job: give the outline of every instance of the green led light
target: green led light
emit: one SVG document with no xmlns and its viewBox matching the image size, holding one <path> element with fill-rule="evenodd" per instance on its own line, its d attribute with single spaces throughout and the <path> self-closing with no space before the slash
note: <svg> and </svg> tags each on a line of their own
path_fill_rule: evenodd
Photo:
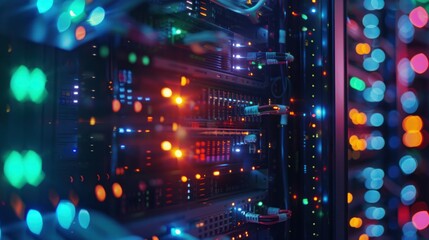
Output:
<svg viewBox="0 0 429 240">
<path fill-rule="evenodd" d="M 10 86 L 11 89 L 14 96 L 18 101 L 22 101 L 26 98 L 29 85 L 30 73 L 27 67 L 22 65 L 17 68 L 17 69 L 13 74 L 11 79 Z"/>
<path fill-rule="evenodd" d="M 38 103 L 42 101 L 44 97 L 46 80 L 46 76 L 43 72 L 43 71 L 38 68 L 36 68 L 31 72 L 30 76 L 30 80 L 31 79 L 27 90 L 30 98 L 33 102 Z"/>
<path fill-rule="evenodd" d="M 4 173 L 6 177 L 6 178 L 12 186 L 16 188 L 20 188 L 24 186 L 25 182 L 24 171 L 24 166 L 21 155 L 17 152 L 16 151 L 12 151 L 6 158 L 4 165 Z"/>
<path fill-rule="evenodd" d="M 26 221 L 28 227 L 30 231 L 34 234 L 39 235 L 41 232 L 43 228 L 43 220 L 42 216 L 39 211 L 31 209 L 27 214 Z"/>
<path fill-rule="evenodd" d="M 70 5 L 68 9 L 69 11 L 70 16 L 73 18 L 80 16 L 84 11 L 85 7 L 85 0 L 74 0 Z"/>
<path fill-rule="evenodd" d="M 261 207 L 262 205 L 263 207 L 263 202 L 261 201 L 259 201 L 257 205 Z"/>
<path fill-rule="evenodd" d="M 262 65 L 260 63 L 258 66 L 258 69 L 262 69 Z"/>
<path fill-rule="evenodd" d="M 350 80 L 350 87 L 358 91 L 362 91 L 365 90 L 366 86 L 365 82 L 362 80 L 356 77 L 352 77 Z"/>
<path fill-rule="evenodd" d="M 44 178 L 45 175 L 42 170 L 42 160 L 38 154 L 31 150 L 27 152 L 23 156 L 19 153 L 17 151 L 13 151 L 7 155 L 4 166 L 4 173 L 6 178 L 13 187 L 17 188 L 21 188 L 27 183 L 33 186 L 38 186 Z"/>
<path fill-rule="evenodd" d="M 307 20 L 308 18 L 309 17 L 305 14 L 303 14 L 301 15 L 302 19 Z"/>
<path fill-rule="evenodd" d="M 137 60 L 137 55 L 133 52 L 131 52 L 128 56 L 128 61 L 131 63 L 135 63 Z"/>
<path fill-rule="evenodd" d="M 39 155 L 35 152 L 31 150 L 30 149 L 23 157 L 23 158 L 25 177 L 28 183 L 33 186 L 38 186 L 44 178 L 44 174 L 42 171 L 42 160 Z"/>
<path fill-rule="evenodd" d="M 141 60 L 143 65 L 146 66 L 148 66 L 150 63 L 150 58 L 147 56 L 143 56 Z"/>
<path fill-rule="evenodd" d="M 38 0 L 36 5 L 37 5 L 38 12 L 41 14 L 42 14 L 50 10 L 53 4 L 53 0 Z"/>
<path fill-rule="evenodd" d="M 308 205 L 309 202 L 307 198 L 303 198 L 302 202 L 304 206 L 305 205 Z"/>
<path fill-rule="evenodd" d="M 108 57 L 109 55 L 110 50 L 109 49 L 107 46 L 101 46 L 99 52 L 100 56 L 104 58 Z"/>
<path fill-rule="evenodd" d="M 10 85 L 11 90 L 15 98 L 20 102 L 28 99 L 36 103 L 41 103 L 46 95 L 45 84 L 46 86 L 46 76 L 40 68 L 35 68 L 31 73 L 26 66 L 21 65 L 17 69 L 13 74 L 11 78 Z"/>
<path fill-rule="evenodd" d="M 305 32 L 309 29 L 306 27 L 302 27 L 302 31 Z"/>
</svg>

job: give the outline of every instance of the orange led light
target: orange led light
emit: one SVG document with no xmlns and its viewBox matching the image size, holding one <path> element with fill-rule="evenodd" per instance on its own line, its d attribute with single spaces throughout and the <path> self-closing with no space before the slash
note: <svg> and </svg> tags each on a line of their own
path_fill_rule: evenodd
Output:
<svg viewBox="0 0 429 240">
<path fill-rule="evenodd" d="M 220 174 L 220 172 L 218 171 L 214 171 L 213 174 L 215 176 L 219 176 Z"/>
<path fill-rule="evenodd" d="M 201 179 L 201 175 L 200 174 L 196 174 L 195 177 L 197 180 Z"/>
<path fill-rule="evenodd" d="M 113 183 L 112 186 L 112 190 L 113 194 L 116 198 L 120 198 L 122 196 L 123 192 L 123 190 L 120 184 L 118 183 Z"/>
<path fill-rule="evenodd" d="M 170 98 L 172 95 L 172 90 L 170 88 L 164 87 L 166 88 L 162 88 L 161 91 L 161 95 L 166 98 Z"/>
<path fill-rule="evenodd" d="M 101 202 L 105 201 L 106 197 L 106 192 L 103 186 L 99 185 L 96 185 L 95 190 L 95 194 L 98 201 Z"/>
<path fill-rule="evenodd" d="M 182 182 L 185 183 L 189 180 L 188 179 L 186 176 L 182 176 L 181 179 Z"/>
<path fill-rule="evenodd" d="M 348 193 L 347 194 L 347 202 L 350 204 L 353 200 L 353 196 L 350 192 Z"/>
<path fill-rule="evenodd" d="M 172 149 L 172 144 L 168 141 L 163 141 L 161 144 L 161 149 L 165 151 L 168 151 Z"/>
<path fill-rule="evenodd" d="M 182 151 L 179 149 L 177 149 L 174 153 L 175 157 L 177 158 L 181 158 L 183 155 Z"/>
<path fill-rule="evenodd" d="M 176 97 L 175 99 L 175 103 L 179 105 L 183 103 L 183 98 L 179 96 L 180 97 Z"/>
</svg>

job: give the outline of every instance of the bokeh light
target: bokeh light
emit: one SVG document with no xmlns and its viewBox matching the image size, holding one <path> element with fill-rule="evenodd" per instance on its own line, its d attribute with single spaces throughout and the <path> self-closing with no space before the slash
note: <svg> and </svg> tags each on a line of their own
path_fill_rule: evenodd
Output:
<svg viewBox="0 0 429 240">
<path fill-rule="evenodd" d="M 383 235 L 384 233 L 384 227 L 381 225 L 375 224 L 371 224 L 366 227 L 365 233 L 370 237 L 379 237 Z"/>
<path fill-rule="evenodd" d="M 377 203 L 380 199 L 381 196 L 379 192 L 375 190 L 368 190 L 364 195 L 364 200 L 368 203 Z"/>
<path fill-rule="evenodd" d="M 382 49 L 376 48 L 378 49 L 374 49 L 371 53 L 371 57 L 375 62 L 380 63 L 384 62 L 386 57 L 384 51 Z"/>
<path fill-rule="evenodd" d="M 362 55 L 369 54 L 371 51 L 371 46 L 367 43 L 358 43 L 355 48 L 357 54 Z"/>
<path fill-rule="evenodd" d="M 365 90 L 366 86 L 365 82 L 361 79 L 356 77 L 352 77 L 351 79 L 350 77 L 350 87 L 352 87 L 354 89 L 358 91 L 362 91 Z"/>
<path fill-rule="evenodd" d="M 41 232 L 43 228 L 43 219 L 41 214 L 39 211 L 32 209 L 30 209 L 27 214 L 26 219 L 26 223 L 29 230 L 34 234 L 39 235 Z"/>
<path fill-rule="evenodd" d="M 25 178 L 24 174 L 25 174 L 23 161 L 22 160 L 21 154 L 15 151 L 13 151 L 7 155 L 6 158 L 4 165 L 4 173 L 6 177 L 6 178 L 13 187 L 18 188 L 22 188 L 25 183 Z"/>
<path fill-rule="evenodd" d="M 413 215 L 412 220 L 413 225 L 416 229 L 421 230 L 426 229 L 429 225 L 429 216 L 428 211 L 424 210 L 426 211 L 420 211 L 416 213 Z"/>
<path fill-rule="evenodd" d="M 161 144 L 161 149 L 165 151 L 170 151 L 172 148 L 172 144 L 168 141 L 163 141 Z"/>
<path fill-rule="evenodd" d="M 384 122 L 384 118 L 382 114 L 380 113 L 375 113 L 371 114 L 371 115 L 369 119 L 369 122 L 371 126 L 377 127 L 381 126 Z"/>
<path fill-rule="evenodd" d="M 59 16 L 56 24 L 58 32 L 62 33 L 63 32 L 67 31 L 70 27 L 71 23 L 71 19 L 70 14 L 64 12 L 59 15 L 61 16 Z"/>
<path fill-rule="evenodd" d="M 161 91 L 161 95 L 166 98 L 170 98 L 172 95 L 172 90 L 170 88 L 164 87 L 166 88 L 162 88 Z"/>
<path fill-rule="evenodd" d="M 61 227 L 65 229 L 69 229 L 75 217 L 76 211 L 75 206 L 69 201 L 61 200 L 63 201 L 60 201 L 56 209 L 56 215 L 58 222 Z"/>
<path fill-rule="evenodd" d="M 416 198 L 417 192 L 417 190 L 415 186 L 413 185 L 408 185 L 403 187 L 400 194 L 401 200 L 401 202 L 405 205 L 409 205 L 413 204 Z"/>
<path fill-rule="evenodd" d="M 137 59 L 137 57 L 136 53 L 132 52 L 130 54 L 129 52 L 128 59 L 129 63 L 133 63 L 132 64 L 136 63 Z"/>
<path fill-rule="evenodd" d="M 416 235 L 417 230 L 413 224 L 412 222 L 408 222 L 406 223 L 402 226 L 402 230 L 404 237 L 415 237 Z"/>
<path fill-rule="evenodd" d="M 367 58 L 363 61 L 363 66 L 366 71 L 374 71 L 378 70 L 379 66 L 379 63 L 375 61 L 374 60 L 373 58 L 369 57 Z"/>
<path fill-rule="evenodd" d="M 380 207 L 368 207 L 365 211 L 365 216 L 369 219 L 377 220 L 381 220 L 385 216 L 385 212 L 386 212 L 384 208 Z"/>
<path fill-rule="evenodd" d="M 103 186 L 99 185 L 96 185 L 95 188 L 95 193 L 96 199 L 100 202 L 104 202 L 106 198 L 106 192 Z"/>
<path fill-rule="evenodd" d="M 407 44 L 412 42 L 414 38 L 415 30 L 413 25 L 409 19 L 410 18 L 406 15 L 404 15 L 400 17 L 397 24 L 398 26 L 398 37 L 402 42 Z"/>
<path fill-rule="evenodd" d="M 374 26 L 370 25 L 372 26 L 365 27 L 363 32 L 366 38 L 367 37 L 369 39 L 375 39 L 379 37 L 381 32 L 380 31 L 379 27 L 378 26 Z"/>
<path fill-rule="evenodd" d="M 86 31 L 85 27 L 81 26 L 78 26 L 75 31 L 75 36 L 76 40 L 83 40 L 86 36 Z"/>
<path fill-rule="evenodd" d="M 365 27 L 374 26 L 378 26 L 379 22 L 379 20 L 377 16 L 371 13 L 369 13 L 365 15 L 362 19 L 362 23 L 364 26 Z"/>
<path fill-rule="evenodd" d="M 134 105 L 134 111 L 137 113 L 141 112 L 143 107 L 142 103 L 138 101 L 135 101 L 133 105 Z"/>
<path fill-rule="evenodd" d="M 429 64 L 429 63 L 428 59 L 426 55 L 422 53 L 419 53 L 412 57 L 410 61 L 412 69 L 417 73 L 421 74 L 427 71 Z"/>
<path fill-rule="evenodd" d="M 85 0 L 74 0 L 69 6 L 68 10 L 71 17 L 74 18 L 79 16 L 84 12 L 85 8 Z"/>
<path fill-rule="evenodd" d="M 123 194 L 123 190 L 121 185 L 120 184 L 115 182 L 115 183 L 112 184 L 112 188 L 113 196 L 116 198 L 121 198 Z"/>
<path fill-rule="evenodd" d="M 96 8 L 92 10 L 89 16 L 88 21 L 91 26 L 95 26 L 98 25 L 104 20 L 105 16 L 105 10 L 101 7 L 96 7 Z"/>
<path fill-rule="evenodd" d="M 42 14 L 48 11 L 52 8 L 53 4 L 53 0 L 37 0 L 37 1 L 36 5 L 39 13 Z"/>
<path fill-rule="evenodd" d="M 415 73 L 411 66 L 411 64 L 408 58 L 403 58 L 398 62 L 397 67 L 398 80 L 403 86 L 407 86 L 413 83 L 415 77 Z"/>
<path fill-rule="evenodd" d="M 421 6 L 419 6 L 411 11 L 409 15 L 409 18 L 411 22 L 415 27 L 422 28 L 428 23 L 428 14 L 426 10 L 426 9 Z"/>
<path fill-rule="evenodd" d="M 353 200 L 353 196 L 350 192 L 348 193 L 347 194 L 347 203 L 350 204 Z"/>
<path fill-rule="evenodd" d="M 406 113 L 411 114 L 417 111 L 417 110 L 419 106 L 419 102 L 414 92 L 410 91 L 406 91 L 408 92 L 403 93 L 400 99 L 401 104 L 402 108 Z"/>
<path fill-rule="evenodd" d="M 423 136 L 421 132 L 405 132 L 402 139 L 405 146 L 411 148 L 420 147 L 423 142 Z"/>
<path fill-rule="evenodd" d="M 81 209 L 78 214 L 78 220 L 79 224 L 83 229 L 87 229 L 89 226 L 91 218 L 90 219 L 90 214 L 87 210 L 83 209 Z"/>
<path fill-rule="evenodd" d="M 115 99 L 113 99 L 112 102 L 112 108 L 113 112 L 119 112 L 121 108 L 121 104 L 119 100 Z"/>
<path fill-rule="evenodd" d="M 399 161 L 399 166 L 403 173 L 407 175 L 412 174 L 416 169 L 418 164 L 416 159 L 413 157 L 409 155 L 404 155 Z"/>
<path fill-rule="evenodd" d="M 349 223 L 350 227 L 355 228 L 360 228 L 362 225 L 362 219 L 358 217 L 354 217 L 350 219 Z"/>
<path fill-rule="evenodd" d="M 402 123 L 402 127 L 404 131 L 420 131 L 423 127 L 423 121 L 420 116 L 415 115 L 411 115 L 404 118 Z"/>
</svg>

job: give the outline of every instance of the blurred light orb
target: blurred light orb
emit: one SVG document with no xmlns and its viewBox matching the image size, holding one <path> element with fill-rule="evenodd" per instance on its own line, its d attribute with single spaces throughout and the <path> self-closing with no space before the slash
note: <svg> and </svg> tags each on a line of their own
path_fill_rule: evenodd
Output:
<svg viewBox="0 0 429 240">
<path fill-rule="evenodd" d="M 407 15 L 404 15 L 400 17 L 397 24 L 398 28 L 398 36 L 401 41 L 407 44 L 412 42 L 412 41 L 414 38 L 415 30 L 413 25 Z"/>
<path fill-rule="evenodd" d="M 417 192 L 416 187 L 413 185 L 408 185 L 404 187 L 403 187 L 400 194 L 402 204 L 407 205 L 407 206 L 413 204 L 416 198 Z"/>
<path fill-rule="evenodd" d="M 416 213 L 415 213 L 412 218 L 412 223 L 414 227 L 418 230 L 422 230 L 426 229 L 429 225 L 429 216 L 428 211 L 420 211 Z"/>
<path fill-rule="evenodd" d="M 418 107 L 419 107 L 419 103 L 415 94 L 411 91 L 408 91 L 401 95 L 400 101 L 403 109 L 406 113 L 411 114 L 417 111 Z"/>
<path fill-rule="evenodd" d="M 375 39 L 379 37 L 381 32 L 380 31 L 379 27 L 377 26 L 373 26 L 369 25 L 371 26 L 365 27 L 363 32 L 366 38 L 367 37 L 369 39 Z"/>
<path fill-rule="evenodd" d="M 376 48 L 378 49 L 374 49 L 371 54 L 371 58 L 376 62 L 380 63 L 384 62 L 386 57 L 384 51 L 382 49 Z"/>
<path fill-rule="evenodd" d="M 409 155 L 405 155 L 399 160 L 399 164 L 400 168 L 404 174 L 408 175 L 413 173 L 416 169 L 418 165 L 417 160 L 413 157 Z"/>
<path fill-rule="evenodd" d="M 411 67 L 416 73 L 421 74 L 427 71 L 429 64 L 429 63 L 428 59 L 426 55 L 422 53 L 419 53 L 412 57 L 410 63 L 411 61 Z"/>
<path fill-rule="evenodd" d="M 415 77 L 415 73 L 411 66 L 411 64 L 408 58 L 402 58 L 398 63 L 397 67 L 398 79 L 400 83 L 404 86 L 408 86 L 413 83 Z"/>
<path fill-rule="evenodd" d="M 427 11 L 421 6 L 419 6 L 411 11 L 409 15 L 409 18 L 411 22 L 415 27 L 422 28 L 428 23 L 428 19 L 429 19 Z"/>
<path fill-rule="evenodd" d="M 373 26 L 378 26 L 379 22 L 379 20 L 377 16 L 371 13 L 369 13 L 365 15 L 362 20 L 362 24 L 366 27 Z"/>
</svg>

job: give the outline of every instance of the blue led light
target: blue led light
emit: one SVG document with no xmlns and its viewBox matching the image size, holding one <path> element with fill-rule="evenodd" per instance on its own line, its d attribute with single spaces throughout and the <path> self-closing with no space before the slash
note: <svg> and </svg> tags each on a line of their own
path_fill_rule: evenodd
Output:
<svg viewBox="0 0 429 240">
<path fill-rule="evenodd" d="M 92 27 L 98 25 L 104 20 L 105 16 L 105 10 L 101 7 L 97 7 L 91 11 L 88 21 Z"/>
<path fill-rule="evenodd" d="M 174 236 L 178 236 L 182 235 L 182 230 L 179 228 L 171 228 L 171 235 Z"/>
<path fill-rule="evenodd" d="M 384 182 L 382 179 L 370 180 L 372 179 L 367 179 L 365 182 L 365 187 L 368 189 L 372 189 L 377 190 L 381 188 L 383 186 Z"/>
<path fill-rule="evenodd" d="M 379 27 L 375 26 L 367 26 L 369 27 L 365 27 L 363 31 L 364 35 L 369 39 L 375 39 L 379 37 L 381 32 L 380 31 Z"/>
<path fill-rule="evenodd" d="M 79 224 L 82 228 L 87 229 L 90 223 L 90 215 L 88 211 L 84 209 L 81 209 L 78 214 L 78 220 Z"/>
<path fill-rule="evenodd" d="M 408 86 L 413 83 L 415 76 L 416 72 L 412 69 L 410 61 L 408 58 L 404 58 L 400 60 L 397 65 L 397 69 L 398 79 L 400 83 L 404 86 Z"/>
<path fill-rule="evenodd" d="M 316 8 L 312 8 L 311 11 L 312 13 L 316 13 Z"/>
<path fill-rule="evenodd" d="M 384 231 L 384 227 L 381 225 L 377 225 L 373 224 L 375 225 L 368 225 L 365 231 L 368 236 L 371 237 L 379 237 L 383 235 Z"/>
<path fill-rule="evenodd" d="M 414 203 L 416 197 L 417 191 L 415 186 L 413 185 L 406 185 L 401 191 L 401 200 L 404 205 L 410 205 Z"/>
<path fill-rule="evenodd" d="M 126 131 L 127 133 L 131 133 L 133 131 L 129 128 L 127 128 Z"/>
<path fill-rule="evenodd" d="M 406 91 L 401 97 L 401 102 L 403 110 L 407 113 L 410 114 L 414 113 L 418 109 L 419 105 L 418 99 L 414 93 L 410 91 Z"/>
<path fill-rule="evenodd" d="M 32 209 L 27 213 L 26 221 L 28 228 L 33 234 L 39 235 L 41 232 L 43 228 L 43 219 L 41 214 L 39 211 Z"/>
<path fill-rule="evenodd" d="M 404 15 L 400 17 L 397 23 L 398 29 L 398 38 L 403 42 L 407 44 L 412 42 L 414 38 L 415 30 L 415 29 L 408 16 L 406 15 Z"/>
<path fill-rule="evenodd" d="M 65 229 L 69 229 L 74 219 L 76 213 L 75 208 L 75 206 L 69 201 L 60 201 L 57 207 L 56 212 L 57 219 L 60 226 Z"/>
<path fill-rule="evenodd" d="M 407 175 L 412 174 L 416 169 L 418 164 L 415 158 L 409 155 L 406 155 L 402 157 L 399 162 L 399 165 L 403 173 Z"/>
<path fill-rule="evenodd" d="M 374 113 L 370 115 L 369 122 L 371 126 L 377 127 L 381 126 L 384 122 L 384 118 L 382 114 L 378 113 Z"/>
<path fill-rule="evenodd" d="M 241 151 L 240 148 L 236 148 L 235 151 L 237 153 L 239 153 Z"/>
<path fill-rule="evenodd" d="M 371 13 L 369 13 L 365 15 L 362 20 L 362 24 L 366 27 L 373 26 L 378 26 L 379 22 L 379 20 L 377 16 Z"/>
<path fill-rule="evenodd" d="M 124 133 L 124 129 L 122 128 L 120 128 L 118 129 L 119 133 Z"/>
<path fill-rule="evenodd" d="M 386 57 L 384 52 L 383 50 L 378 48 L 379 49 L 374 49 L 371 54 L 371 58 L 376 62 L 380 63 L 384 62 Z"/>
<path fill-rule="evenodd" d="M 385 175 L 383 170 L 381 169 L 374 169 L 372 172 L 371 170 L 370 177 L 373 181 L 374 180 L 383 179 Z"/>
<path fill-rule="evenodd" d="M 381 150 L 385 145 L 385 141 L 383 137 L 379 136 L 375 136 L 373 137 L 369 137 L 367 140 L 367 144 L 368 144 L 367 148 L 370 150 Z"/>
<path fill-rule="evenodd" d="M 77 149 L 73 148 L 75 149 L 72 149 L 72 152 L 75 153 L 77 152 Z"/>
<path fill-rule="evenodd" d="M 407 237 L 415 237 L 417 232 L 417 230 L 412 223 L 413 222 L 408 222 L 404 224 L 402 228 L 403 235 Z"/>
<path fill-rule="evenodd" d="M 368 219 L 381 220 L 385 215 L 385 209 L 380 207 L 370 207 L 365 210 L 365 215 Z"/>
<path fill-rule="evenodd" d="M 375 61 L 374 60 L 373 58 L 369 57 L 367 58 L 363 61 L 363 66 L 366 71 L 374 71 L 378 70 L 379 66 L 379 63 Z"/>
<path fill-rule="evenodd" d="M 120 145 L 120 149 L 123 149 L 121 150 L 125 149 L 125 145 Z"/>
<path fill-rule="evenodd" d="M 323 202 L 326 203 L 328 202 L 328 196 L 326 195 L 324 195 L 322 199 Z"/>
<path fill-rule="evenodd" d="M 240 208 L 236 209 L 240 212 L 242 211 L 242 208 Z"/>
<path fill-rule="evenodd" d="M 147 102 L 151 101 L 151 98 L 149 97 L 145 97 L 145 101 Z"/>
<path fill-rule="evenodd" d="M 379 201 L 381 196 L 379 192 L 375 190 L 368 190 L 364 195 L 364 200 L 368 203 L 375 203 Z"/>
</svg>

